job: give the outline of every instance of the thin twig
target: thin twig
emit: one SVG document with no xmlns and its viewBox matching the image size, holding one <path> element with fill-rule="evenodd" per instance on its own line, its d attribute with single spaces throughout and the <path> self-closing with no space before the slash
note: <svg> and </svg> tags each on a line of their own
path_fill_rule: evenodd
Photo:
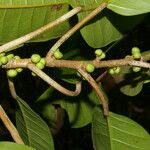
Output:
<svg viewBox="0 0 150 150">
<path fill-rule="evenodd" d="M 34 64 L 30 63 L 27 65 L 28 69 L 29 69 L 35 73 L 46 82 L 53 87 L 62 93 L 69 96 L 76 96 L 80 94 L 81 90 L 81 82 L 76 83 L 76 87 L 75 91 L 72 91 L 67 89 L 63 87 L 51 78 L 41 70 L 37 68 Z"/>
<path fill-rule="evenodd" d="M 10 133 L 15 142 L 19 144 L 24 144 L 16 128 L 10 120 L 6 113 L 0 104 L 0 118 Z"/>
<path fill-rule="evenodd" d="M 61 45 L 71 36 L 79 29 L 89 21 L 93 18 L 105 8 L 107 7 L 107 3 L 102 3 L 101 5 L 91 12 L 91 13 L 78 23 L 65 34 L 54 44 L 47 54 L 46 59 L 51 59 L 52 53 L 57 50 L 60 46 Z"/>
<path fill-rule="evenodd" d="M 17 97 L 16 91 L 14 85 L 13 81 L 8 77 L 8 83 L 10 91 L 11 94 L 14 99 L 18 98 Z"/>
<path fill-rule="evenodd" d="M 80 68 L 79 70 L 78 68 L 79 73 L 84 77 L 95 90 L 97 93 L 100 99 L 100 101 L 103 107 L 104 115 L 107 116 L 108 116 L 109 112 L 108 104 L 107 100 L 106 100 L 102 90 L 100 89 L 98 85 L 93 78 L 92 78 L 90 74 L 88 74 L 85 70 Z"/>
<path fill-rule="evenodd" d="M 46 31 L 60 24 L 66 20 L 70 18 L 74 15 L 81 11 L 82 8 L 81 7 L 77 7 L 75 8 L 62 16 L 55 20 L 34 31 L 26 35 L 14 40 L 7 43 L 1 46 L 0 47 L 0 53 L 1 53 L 10 49 L 14 47 L 24 43 L 30 40 Z"/>
<path fill-rule="evenodd" d="M 107 71 L 105 71 L 97 77 L 96 82 L 100 82 L 107 74 Z"/>
</svg>

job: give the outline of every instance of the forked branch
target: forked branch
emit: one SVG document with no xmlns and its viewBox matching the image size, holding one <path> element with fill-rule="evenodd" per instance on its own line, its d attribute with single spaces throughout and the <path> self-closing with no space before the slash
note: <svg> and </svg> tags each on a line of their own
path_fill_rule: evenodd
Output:
<svg viewBox="0 0 150 150">
<path fill-rule="evenodd" d="M 47 54 L 46 59 L 51 59 L 52 53 L 54 53 L 54 51 L 56 51 L 66 40 L 70 37 L 79 29 L 93 18 L 105 8 L 107 7 L 107 3 L 102 3 L 101 5 L 91 12 L 91 13 L 78 23 L 65 34 L 53 45 Z"/>
</svg>

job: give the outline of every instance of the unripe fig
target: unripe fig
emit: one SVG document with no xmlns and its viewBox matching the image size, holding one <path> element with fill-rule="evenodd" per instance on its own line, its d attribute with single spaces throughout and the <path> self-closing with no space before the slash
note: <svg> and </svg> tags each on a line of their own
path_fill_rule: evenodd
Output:
<svg viewBox="0 0 150 150">
<path fill-rule="evenodd" d="M 0 57 L 1 57 L 5 56 L 5 53 L 0 53 Z"/>
<path fill-rule="evenodd" d="M 100 57 L 100 59 L 104 59 L 106 56 L 107 55 L 103 52 Z"/>
<path fill-rule="evenodd" d="M 86 69 L 87 72 L 92 73 L 95 69 L 95 67 L 91 64 L 87 64 L 85 69 Z"/>
<path fill-rule="evenodd" d="M 31 57 L 31 61 L 34 63 L 38 63 L 41 59 L 40 55 L 38 54 L 33 54 Z"/>
<path fill-rule="evenodd" d="M 61 59 L 63 56 L 63 54 L 58 50 L 54 52 L 53 56 L 57 59 Z"/>
<path fill-rule="evenodd" d="M 0 60 L 3 65 L 7 64 L 8 60 L 9 59 L 5 56 L 2 56 L 1 58 L 0 56 Z"/>
<path fill-rule="evenodd" d="M 17 76 L 17 72 L 16 69 L 11 69 L 7 71 L 7 72 L 8 77 L 12 77 L 10 78 Z"/>
<path fill-rule="evenodd" d="M 43 63 L 39 62 L 36 64 L 36 68 L 37 67 L 42 70 L 43 68 L 44 70 L 45 65 Z"/>
<path fill-rule="evenodd" d="M 14 55 L 14 59 L 18 60 L 21 59 L 20 56 L 16 55 L 15 57 Z"/>
<path fill-rule="evenodd" d="M 8 59 L 9 60 L 14 58 L 14 54 L 9 54 L 6 56 Z"/>
<path fill-rule="evenodd" d="M 141 53 L 136 52 L 136 53 L 133 54 L 133 58 L 136 59 L 140 59 L 141 57 Z"/>
<path fill-rule="evenodd" d="M 41 64 L 42 62 L 45 66 L 46 62 L 45 58 L 41 58 L 40 61 Z"/>
<path fill-rule="evenodd" d="M 134 53 L 140 53 L 140 49 L 137 47 L 133 47 L 131 51 L 132 55 L 134 55 Z"/>
<path fill-rule="evenodd" d="M 99 57 L 100 56 L 102 56 L 100 55 L 104 52 L 100 49 L 98 49 L 95 51 L 95 55 Z"/>
<path fill-rule="evenodd" d="M 133 70 L 133 72 L 139 72 L 141 69 L 141 67 L 138 67 L 136 66 L 132 68 Z"/>
</svg>

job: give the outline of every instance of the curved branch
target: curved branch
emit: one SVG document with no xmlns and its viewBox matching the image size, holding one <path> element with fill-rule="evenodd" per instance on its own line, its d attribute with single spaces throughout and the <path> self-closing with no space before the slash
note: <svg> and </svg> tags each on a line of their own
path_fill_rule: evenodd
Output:
<svg viewBox="0 0 150 150">
<path fill-rule="evenodd" d="M 101 103 L 103 107 L 104 115 L 107 116 L 108 116 L 109 112 L 108 104 L 107 100 L 106 100 L 102 90 L 101 90 L 96 82 L 91 76 L 92 75 L 88 74 L 85 70 L 84 72 L 84 69 L 80 69 L 82 68 L 78 69 L 79 73 L 84 77 L 95 90 L 97 93 L 100 99 Z"/>
<path fill-rule="evenodd" d="M 9 49 L 10 49 L 26 42 L 37 36 L 50 29 L 58 25 L 66 20 L 70 18 L 74 15 L 81 11 L 81 7 L 77 7 L 75 8 L 62 16 L 59 18 L 38 29 L 30 33 L 19 38 L 5 44 L 1 46 L 0 47 L 0 53 L 1 53 L 8 50 Z"/>
<path fill-rule="evenodd" d="M 27 68 L 34 72 L 35 73 L 42 79 L 50 85 L 62 93 L 69 96 L 76 96 L 80 94 L 81 90 L 81 82 L 78 82 L 76 85 L 76 89 L 75 91 L 71 91 L 63 87 L 55 81 L 42 71 L 35 66 L 34 64 L 30 63 L 28 63 Z"/>
<path fill-rule="evenodd" d="M 105 8 L 107 7 L 107 3 L 102 3 L 101 5 L 91 12 L 91 13 L 78 23 L 65 34 L 54 44 L 47 54 L 46 59 L 51 58 L 53 52 L 59 48 L 60 46 L 61 45 L 71 36 L 80 28 L 89 21 L 93 18 Z"/>
</svg>

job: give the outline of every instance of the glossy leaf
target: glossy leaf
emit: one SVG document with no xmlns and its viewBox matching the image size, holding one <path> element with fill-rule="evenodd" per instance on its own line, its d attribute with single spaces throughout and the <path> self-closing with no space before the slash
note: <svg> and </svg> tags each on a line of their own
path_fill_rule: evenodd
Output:
<svg viewBox="0 0 150 150">
<path fill-rule="evenodd" d="M 108 117 L 107 118 L 103 116 L 103 113 L 101 109 L 97 107 L 95 109 L 93 113 L 92 128 L 92 134 L 93 142 L 95 149 L 96 150 L 149 150 L 150 136 L 141 126 L 132 120 L 124 116 L 123 116 L 110 112 Z"/>
<path fill-rule="evenodd" d="M 18 144 L 11 142 L 0 142 L 0 150 L 36 150 L 33 148 L 29 147 L 25 145 Z"/>
<path fill-rule="evenodd" d="M 135 0 L 137 1 L 133 0 L 110 0 L 110 2 L 108 6 L 106 7 L 117 13 L 122 15 L 129 16 L 137 15 L 150 12 L 150 1 L 148 0 Z"/>
<path fill-rule="evenodd" d="M 54 0 L 44 0 L 46 1 L 38 0 L 34 1 L 32 0 L 28 1 L 24 0 L 19 1 L 17 0 L 11 0 L 13 1 L 5 0 L 6 1 L 0 0 L 0 44 L 2 44 L 17 38 L 35 30 L 52 21 L 56 19 L 62 15 L 68 12 L 69 8 L 69 4 L 66 4 L 66 0 L 58 0 L 57 2 Z M 43 34 L 32 40 L 32 42 L 35 42 L 44 41 L 59 37 L 65 33 L 70 27 L 69 21 L 65 21 L 65 22 L 53 29 Z"/>
<path fill-rule="evenodd" d="M 17 112 L 16 117 L 17 128 L 22 138 L 26 144 L 31 146 L 37 149 L 38 150 L 50 150 L 48 149 L 54 150 L 54 146 L 52 136 L 50 131 L 47 125 L 38 114 L 35 113 L 27 104 L 27 103 L 18 97 L 17 96 L 17 101 L 20 107 L 20 111 Z"/>
</svg>

